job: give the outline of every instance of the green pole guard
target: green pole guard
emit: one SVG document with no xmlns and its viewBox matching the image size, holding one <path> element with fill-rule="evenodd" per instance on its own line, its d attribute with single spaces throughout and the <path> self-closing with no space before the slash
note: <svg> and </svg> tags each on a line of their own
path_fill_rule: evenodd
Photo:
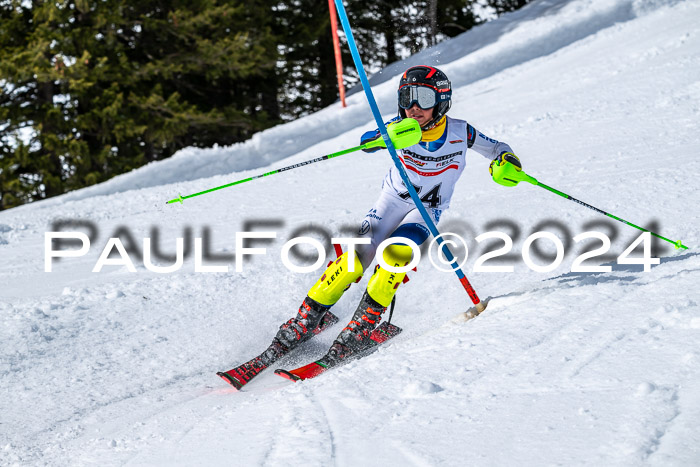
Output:
<svg viewBox="0 0 700 467">
<path fill-rule="evenodd" d="M 402 149 L 419 143 L 422 137 L 422 131 L 419 124 L 415 119 L 409 118 L 405 118 L 387 126 L 387 132 L 393 144 L 396 149 Z M 364 145 L 366 149 L 378 147 L 385 149 L 386 145 L 385 141 L 381 137 L 369 142 Z"/>
</svg>

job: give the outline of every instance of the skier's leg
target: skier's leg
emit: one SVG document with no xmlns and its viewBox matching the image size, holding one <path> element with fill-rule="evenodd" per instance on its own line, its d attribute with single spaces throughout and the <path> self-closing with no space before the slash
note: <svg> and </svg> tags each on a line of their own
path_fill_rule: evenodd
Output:
<svg viewBox="0 0 700 467">
<path fill-rule="evenodd" d="M 386 308 L 391 302 L 400 284 L 401 284 L 407 272 L 392 272 L 379 266 L 376 271 L 370 279 L 367 286 L 367 293 L 371 297 L 378 303 Z M 394 267 L 403 267 L 409 264 L 412 259 L 412 251 L 411 247 L 403 244 L 391 244 L 383 251 L 383 258 L 385 263 Z"/>
<path fill-rule="evenodd" d="M 363 267 L 355 254 L 352 268 L 350 267 L 349 254 L 345 252 L 325 270 L 323 274 L 309 291 L 298 311 L 297 315 L 282 325 L 274 339 L 282 344 L 286 349 L 291 349 L 313 336 L 313 331 L 319 324 L 330 307 L 335 304 L 350 285 L 363 275 Z"/>
<path fill-rule="evenodd" d="M 339 335 L 331 348 L 330 353 L 335 352 L 339 355 L 345 355 L 365 346 L 373 329 L 379 324 L 382 315 L 391 302 L 406 273 L 393 273 L 379 266 L 369 281 L 368 286 L 350 322 Z M 429 236 L 429 231 L 420 214 L 415 209 L 405 216 L 403 223 L 388 237 L 403 237 L 411 240 L 418 245 L 422 244 Z M 398 242 L 388 246 L 383 253 L 384 262 L 397 268 L 409 264 L 412 259 L 412 249 L 408 245 Z M 440 212 L 431 212 L 437 223 Z"/>
<path fill-rule="evenodd" d="M 348 252 L 343 253 L 338 259 L 327 268 L 315 284 L 311 287 L 296 316 L 282 325 L 273 341 L 273 345 L 280 344 L 286 351 L 309 339 L 313 336 L 313 331 L 318 325 L 329 308 L 335 304 L 351 284 L 361 277 L 365 268 L 371 263 L 377 244 L 374 236 L 383 236 L 382 240 L 398 225 L 410 209 L 408 204 L 382 193 L 373 207 L 366 215 L 359 230 L 358 235 L 372 238 L 373 245 L 358 245 L 365 248 L 358 248 L 351 269 Z"/>
<path fill-rule="evenodd" d="M 402 223 L 405 222 L 406 217 L 415 207 L 413 203 L 409 203 L 386 193 L 382 192 L 375 204 L 366 215 L 362 222 L 357 235 L 360 238 L 366 238 L 370 240 L 370 244 L 360 244 L 356 246 L 356 251 L 365 270 L 369 268 L 374 259 L 377 247 L 383 241 Z"/>
<path fill-rule="evenodd" d="M 389 271 L 379 266 L 376 271 L 370 279 L 366 290 L 350 322 L 338 336 L 335 343 L 344 345 L 352 350 L 359 349 L 365 346 L 373 329 L 379 324 L 382 315 L 391 302 L 399 286 L 407 273 L 397 273 Z M 406 244 L 396 243 L 388 246 L 383 252 L 384 263 L 397 267 L 402 267 L 408 265 L 412 259 L 412 248 Z M 402 226 L 397 230 L 401 235 L 392 234 L 391 237 L 400 236 L 409 238 L 419 244 L 423 242 L 427 237 L 420 228 L 414 224 L 409 226 Z M 348 354 L 347 350 L 343 349 L 342 354 Z"/>
<path fill-rule="evenodd" d="M 362 276 L 364 269 L 357 255 L 353 255 L 353 263 L 351 268 L 349 253 L 345 252 L 334 262 L 327 268 L 315 284 L 311 288 L 308 293 L 308 297 L 320 304 L 329 307 L 335 304 L 350 285 Z"/>
<path fill-rule="evenodd" d="M 390 304 L 398 288 L 402 282 L 407 273 L 395 273 L 378 266 L 374 274 L 369 281 L 367 289 L 369 296 L 385 308 Z M 416 219 L 412 210 L 406 217 L 401 225 L 391 234 L 388 238 L 406 238 L 412 241 L 417 245 L 421 245 L 429 236 L 429 231 L 422 218 Z M 394 267 L 402 267 L 410 263 L 413 257 L 411 247 L 402 243 L 398 242 L 390 245 L 384 249 L 383 258 L 385 263 Z"/>
</svg>

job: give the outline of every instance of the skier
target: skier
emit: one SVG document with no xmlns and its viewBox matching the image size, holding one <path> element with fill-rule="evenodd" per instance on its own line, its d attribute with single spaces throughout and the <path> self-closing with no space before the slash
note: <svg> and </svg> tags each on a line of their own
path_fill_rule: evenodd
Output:
<svg viewBox="0 0 700 467">
<path fill-rule="evenodd" d="M 448 207 L 456 182 L 464 169 L 466 149 L 471 148 L 493 161 L 489 169 L 511 163 L 521 168 L 520 162 L 508 144 L 486 137 L 465 121 L 451 118 L 446 115 L 451 106 L 451 83 L 443 72 L 431 66 L 416 66 L 409 69 L 402 75 L 398 90 L 399 119 L 409 117 L 417 120 L 423 131 L 422 140 L 419 144 L 398 151 L 409 177 L 434 223 L 438 224 L 441 215 Z M 405 237 L 420 245 L 429 237 L 430 231 L 410 197 L 396 167 L 392 167 L 385 177 L 380 196 L 361 224 L 357 237 L 372 239 L 370 244 L 356 246 L 354 272 L 350 272 L 347 251 L 330 265 L 309 291 L 296 316 L 282 325 L 273 342 L 287 349 L 293 348 L 310 337 L 328 309 L 336 303 L 349 285 L 356 281 L 371 264 L 379 243 L 389 237 Z M 403 280 L 405 273 L 393 273 L 380 267 L 371 277 L 366 290 L 351 320 L 335 340 L 330 351 L 341 356 L 348 355 L 363 347 Z M 384 259 L 388 265 L 404 266 L 411 261 L 412 250 L 408 245 L 392 244 L 383 251 Z M 372 131 L 362 135 L 361 144 L 380 137 L 379 131 Z M 365 150 L 371 153 L 379 149 Z"/>
<path fill-rule="evenodd" d="M 417 144 L 398 151 L 409 178 L 434 223 L 438 224 L 442 213 L 448 208 L 455 185 L 464 169 L 467 149 L 472 149 L 493 161 L 488 168 L 494 178 L 500 177 L 501 167 L 511 163 L 520 171 L 521 164 L 508 144 L 487 137 L 465 121 L 451 118 L 446 115 L 451 106 L 451 85 L 446 75 L 438 69 L 430 66 L 414 66 L 405 71 L 400 80 L 398 91 L 398 116 L 388 124 L 407 117 L 415 119 L 422 128 L 422 140 Z M 329 309 L 336 303 L 351 284 L 359 279 L 372 263 L 377 247 L 383 240 L 393 237 L 405 237 L 420 245 L 429 237 L 430 231 L 410 196 L 396 167 L 392 167 L 385 177 L 380 196 L 366 215 L 359 229 L 358 237 L 371 239 L 369 244 L 357 245 L 352 269 L 347 251 L 328 267 L 309 291 L 295 316 L 281 326 L 268 349 L 252 365 L 245 364 L 235 370 L 246 381 L 303 342 L 311 338 Z M 344 358 L 364 348 L 373 329 L 377 326 L 403 280 L 406 273 L 393 273 L 379 266 L 369 280 L 366 290 L 350 321 L 335 339 L 326 357 L 335 360 Z M 383 258 L 387 264 L 399 267 L 409 264 L 412 258 L 411 247 L 397 242 L 384 249 Z M 377 129 L 361 136 L 361 144 L 382 137 Z M 381 148 L 365 150 L 372 153 Z"/>
</svg>

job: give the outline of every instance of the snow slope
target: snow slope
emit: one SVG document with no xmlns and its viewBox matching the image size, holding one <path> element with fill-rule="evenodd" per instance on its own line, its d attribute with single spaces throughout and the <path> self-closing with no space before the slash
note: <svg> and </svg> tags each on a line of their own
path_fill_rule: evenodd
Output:
<svg viewBox="0 0 700 467">
<path fill-rule="evenodd" d="M 239 465 L 639 465 L 700 465 L 700 274 L 697 163 L 700 104 L 700 3 L 693 1 L 621 0 L 540 1 L 423 53 L 452 78 L 454 102 L 450 115 L 468 120 L 487 135 L 510 142 L 531 175 L 586 202 L 687 244 L 689 251 L 658 244 L 654 253 L 662 260 L 648 272 L 614 261 L 639 232 L 530 185 L 507 189 L 488 180 L 487 161 L 474 153 L 440 227 L 469 237 L 470 255 L 464 269 L 480 296 L 492 298 L 485 314 L 465 324 L 455 318 L 471 304 L 452 273 L 437 272 L 426 259 L 399 293 L 394 320 L 405 332 L 374 354 L 309 382 L 291 384 L 267 372 L 239 394 L 214 375 L 263 350 L 280 324 L 291 316 L 320 272 L 291 274 L 279 260 L 283 243 L 311 223 L 334 235 L 350 235 L 375 199 L 390 161 L 387 153 L 348 155 L 168 206 L 166 200 L 356 145 L 360 132 L 375 125 L 361 93 L 350 96 L 348 109 L 332 106 L 307 118 L 263 132 L 248 142 L 225 148 L 186 151 L 98 186 L 0 213 L 0 465 L 207 465 L 224 462 Z M 177 237 L 204 237 L 209 231 L 210 249 L 229 272 L 196 273 L 192 253 L 176 273 L 158 274 L 146 270 L 139 254 L 130 254 L 137 272 L 113 265 L 91 273 L 109 237 L 120 236 L 130 250 L 142 250 L 145 237 L 172 255 Z M 44 273 L 44 235 L 61 219 L 96 227 L 88 255 L 54 261 L 52 273 Z M 525 237 L 541 229 L 556 233 L 568 247 L 563 264 L 548 273 L 532 271 L 519 257 Z M 507 232 L 515 242 L 507 263 L 515 268 L 511 273 L 474 273 L 474 262 L 484 250 L 472 237 L 492 229 Z M 572 237 L 596 229 L 613 238 L 605 274 L 570 272 L 575 257 L 600 243 L 575 244 Z M 235 272 L 236 231 L 276 231 L 265 256 L 253 257 Z M 373 89 L 387 119 L 395 112 L 395 86 L 402 64 Z M 341 328 L 340 324 L 309 344 L 304 354 L 281 363 L 291 367 L 321 355 Z M 367 281 L 352 287 L 333 309 L 345 324 Z"/>
</svg>

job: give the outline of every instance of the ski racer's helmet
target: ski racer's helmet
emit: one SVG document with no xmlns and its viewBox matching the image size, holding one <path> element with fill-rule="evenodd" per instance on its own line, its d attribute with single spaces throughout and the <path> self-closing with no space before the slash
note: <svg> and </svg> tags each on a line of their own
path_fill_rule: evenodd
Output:
<svg viewBox="0 0 700 467">
<path fill-rule="evenodd" d="M 405 71 L 401 78 L 398 90 L 398 96 L 399 114 L 402 118 L 406 118 L 406 111 L 416 102 L 424 111 L 434 106 L 433 118 L 422 126 L 422 130 L 430 130 L 447 113 L 451 106 L 451 84 L 446 75 L 438 69 L 430 66 L 422 65 L 412 67 Z"/>
</svg>

